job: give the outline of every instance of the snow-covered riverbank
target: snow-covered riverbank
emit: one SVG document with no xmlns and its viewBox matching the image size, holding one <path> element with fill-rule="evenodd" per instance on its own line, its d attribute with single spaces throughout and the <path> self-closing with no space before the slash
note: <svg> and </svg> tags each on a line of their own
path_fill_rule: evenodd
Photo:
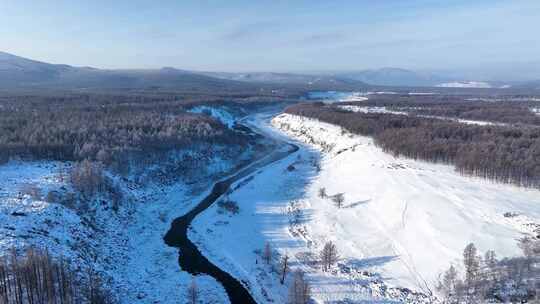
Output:
<svg viewBox="0 0 540 304">
<path fill-rule="evenodd" d="M 313 185 L 319 179 L 325 164 L 320 162 L 320 152 L 313 147 L 303 144 L 299 151 L 285 159 L 261 169 L 255 174 L 240 181 L 233 187 L 234 191 L 228 195 L 227 199 L 236 202 L 240 211 L 236 214 L 226 211 L 216 203 L 195 219 L 190 237 L 213 263 L 232 274 L 251 288 L 252 293 L 259 303 L 285 303 L 287 299 L 287 280 L 284 285 L 279 284 L 279 257 L 286 255 L 290 257 L 291 268 L 305 271 L 312 285 L 314 299 L 321 303 L 340 300 L 385 302 L 404 301 L 414 303 L 427 303 L 432 300 L 422 295 L 413 293 L 407 290 L 389 287 L 383 280 L 382 274 L 372 271 L 372 267 L 385 259 L 357 257 L 346 254 L 335 269 L 329 273 L 323 273 L 318 264 L 318 252 L 327 240 L 341 241 L 340 236 L 335 234 L 335 225 L 341 225 L 337 222 L 329 225 L 327 221 L 318 222 L 315 217 L 320 210 L 315 209 L 310 199 L 313 194 Z M 269 135 L 282 140 L 292 140 L 287 134 L 271 126 L 268 117 L 257 117 L 252 123 Z M 275 250 L 275 257 L 272 265 L 266 265 L 261 258 L 261 252 L 268 241 Z M 325 201 L 329 208 L 333 208 L 331 201 Z M 317 231 L 311 227 L 321 224 Z M 319 234 L 323 230 L 327 231 L 326 235 Z"/>
<path fill-rule="evenodd" d="M 60 178 L 59 171 L 68 168 L 69 164 L 57 162 L 12 162 L 0 167 L 0 253 L 7 253 L 13 248 L 23 248 L 30 246 L 49 249 L 53 256 L 60 256 L 69 260 L 71 266 L 80 271 L 79 275 L 83 275 L 87 266 L 102 274 L 105 286 L 124 303 L 178 303 L 178 299 L 185 298 L 192 276 L 179 268 L 177 250 L 166 245 L 162 239 L 170 224 L 170 220 L 189 211 L 200 198 L 198 189 L 209 187 L 206 182 L 189 185 L 181 182 L 171 185 L 156 183 L 142 185 L 129 180 L 119 181 L 119 186 L 126 190 L 123 205 L 118 212 L 98 206 L 92 218 L 79 216 L 75 211 L 55 202 L 48 202 L 43 198 L 20 195 L 20 190 L 31 185 L 40 191 L 40 196 L 45 196 L 48 192 L 70 187 L 66 177 Z M 227 303 L 227 297 L 221 285 L 208 276 L 197 276 L 196 280 L 208 303 Z M 230 169 L 231 163 L 216 159 L 213 165 L 207 173 L 211 175 Z"/>
<path fill-rule="evenodd" d="M 324 151 L 321 163 L 321 171 L 306 190 L 305 202 L 310 207 L 312 219 L 306 223 L 308 234 L 315 240 L 333 239 L 345 257 L 357 259 L 367 267 L 382 274 L 391 284 L 427 291 L 432 290 L 438 274 L 452 262 L 458 263 L 464 247 L 470 242 L 476 243 L 480 250 L 494 249 L 499 255 L 510 256 L 520 252 L 515 240 L 522 235 L 536 233 L 534 224 L 540 223 L 540 191 L 493 183 L 479 178 L 465 177 L 458 174 L 449 166 L 433 164 L 394 157 L 381 151 L 370 138 L 349 134 L 339 127 L 313 120 L 287 114 L 282 114 L 273 120 L 274 125 L 293 137 Z M 345 208 L 338 209 L 327 200 L 317 197 L 317 191 L 324 186 L 329 194 L 345 193 Z"/>
</svg>

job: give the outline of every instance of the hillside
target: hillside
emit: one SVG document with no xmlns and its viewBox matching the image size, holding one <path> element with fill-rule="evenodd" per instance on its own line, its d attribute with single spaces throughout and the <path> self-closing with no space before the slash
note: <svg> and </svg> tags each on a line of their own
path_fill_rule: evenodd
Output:
<svg viewBox="0 0 540 304">
<path fill-rule="evenodd" d="M 396 86 L 434 86 L 448 79 L 441 76 L 426 73 L 422 73 L 400 68 L 382 68 L 380 69 L 376 69 L 353 72 L 338 73 L 337 76 L 345 77 L 367 83 L 373 85 Z"/>
<path fill-rule="evenodd" d="M 360 81 L 339 77 L 311 75 L 302 75 L 282 73 L 239 73 L 199 72 L 189 71 L 166 67 L 159 69 L 145 69 L 111 70 L 83 67 L 77 67 L 61 64 L 50 64 L 0 52 L 0 89 L 87 89 L 128 89 L 173 90 L 185 92 L 204 93 L 221 93 L 277 95 L 289 94 L 296 95 L 311 90 L 357 90 L 367 88 L 366 84 Z"/>
<path fill-rule="evenodd" d="M 537 203 L 540 198 L 540 192 L 492 182 L 479 178 L 462 176 L 447 165 L 438 165 L 391 155 L 376 146 L 371 138 L 350 133 L 337 126 L 312 119 L 289 114 L 282 114 L 273 119 L 272 124 L 294 138 L 321 152 L 320 171 L 312 175 L 303 195 L 297 198 L 308 218 L 301 226 L 304 232 L 299 239 L 319 246 L 323 241 L 332 240 L 338 245 L 344 263 L 366 271 L 378 273 L 391 285 L 403 286 L 429 293 L 434 292 L 438 274 L 451 263 L 459 268 L 463 249 L 469 242 L 474 242 L 481 252 L 492 249 L 503 256 L 514 256 L 520 252 L 515 240 L 526 235 L 534 236 L 537 232 L 540 213 Z M 343 193 L 345 200 L 341 209 L 330 199 L 336 193 Z M 321 197 L 319 191 L 324 188 L 329 198 Z M 328 289 L 326 294 L 338 295 Z M 270 229 L 269 235 L 277 234 Z"/>
<path fill-rule="evenodd" d="M 203 72 L 202 74 L 218 78 L 232 80 L 257 83 L 269 83 L 287 85 L 294 85 L 316 87 L 355 87 L 359 88 L 366 87 L 366 83 L 351 78 L 322 75 L 310 75 L 304 74 L 282 73 L 264 72 L 242 73 L 210 72 Z"/>
<path fill-rule="evenodd" d="M 215 78 L 172 68 L 166 68 L 151 70 L 107 70 L 84 67 L 75 67 L 67 65 L 50 64 L 20 57 L 6 53 L 0 52 L 0 88 L 58 88 L 73 89 L 104 88 L 108 89 L 121 88 L 153 89 L 164 88 L 188 91 L 257 91 L 261 86 L 254 85 L 236 81 Z"/>
</svg>

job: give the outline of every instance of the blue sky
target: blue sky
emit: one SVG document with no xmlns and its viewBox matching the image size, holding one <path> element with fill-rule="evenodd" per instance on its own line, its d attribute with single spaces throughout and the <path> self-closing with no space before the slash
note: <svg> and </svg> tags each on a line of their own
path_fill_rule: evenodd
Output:
<svg viewBox="0 0 540 304">
<path fill-rule="evenodd" d="M 442 1 L 417 0 L 385 1 L 224 1 L 122 1 L 84 1 L 0 0 L 0 50 L 48 62 L 105 68 L 156 68 L 166 66 L 186 69 L 232 71 L 313 71 L 354 70 L 387 66 L 429 70 L 479 69 L 485 67 L 509 69 L 513 66 L 527 66 L 540 63 L 540 0 Z"/>
</svg>

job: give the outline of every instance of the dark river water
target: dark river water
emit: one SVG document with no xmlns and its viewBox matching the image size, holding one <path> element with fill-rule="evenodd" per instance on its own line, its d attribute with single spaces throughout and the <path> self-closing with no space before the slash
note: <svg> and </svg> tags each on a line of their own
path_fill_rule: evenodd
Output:
<svg viewBox="0 0 540 304">
<path fill-rule="evenodd" d="M 244 285 L 228 273 L 222 270 L 208 260 L 188 238 L 188 230 L 194 218 L 213 204 L 222 195 L 228 191 L 233 183 L 243 178 L 265 166 L 282 159 L 299 150 L 298 146 L 287 143 L 283 143 L 282 148 L 277 150 L 268 156 L 245 167 L 230 177 L 215 183 L 210 194 L 200 201 L 194 209 L 173 221 L 169 230 L 163 239 L 168 246 L 179 248 L 179 264 L 182 269 L 194 275 L 201 274 L 206 274 L 214 278 L 221 283 L 226 291 L 231 303 L 235 304 L 240 303 L 257 303 Z"/>
</svg>

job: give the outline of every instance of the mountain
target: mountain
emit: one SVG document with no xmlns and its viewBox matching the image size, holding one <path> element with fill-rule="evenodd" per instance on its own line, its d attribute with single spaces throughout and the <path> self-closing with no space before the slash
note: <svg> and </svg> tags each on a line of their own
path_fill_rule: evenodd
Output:
<svg viewBox="0 0 540 304">
<path fill-rule="evenodd" d="M 15 88 L 35 88 L 86 89 L 129 89 L 162 88 L 195 92 L 204 92 L 213 91 L 241 93 L 279 90 L 280 89 L 292 89 L 296 91 L 315 90 L 356 90 L 366 87 L 365 83 L 355 80 L 330 76 L 320 76 L 279 73 L 247 73 L 195 72 L 166 67 L 161 69 L 135 70 L 109 70 L 86 67 L 77 67 L 60 64 L 53 64 L 32 60 L 6 53 L 0 51 L 0 88 L 6 89 Z"/>
<path fill-rule="evenodd" d="M 283 84 L 309 86 L 367 86 L 367 84 L 361 81 L 345 77 L 322 75 L 311 75 L 303 74 L 283 73 L 263 72 L 241 73 L 213 72 L 201 72 L 201 74 L 223 79 L 247 82 L 256 83 L 264 83 Z"/>
<path fill-rule="evenodd" d="M 84 67 L 75 67 L 67 65 L 47 63 L 24 58 L 0 51 L 0 88 L 64 88 L 68 89 L 77 88 L 167 88 L 193 91 L 212 90 L 238 91 L 247 90 L 258 90 L 260 86 L 237 81 L 216 78 L 173 68 L 166 68 L 150 70 L 106 70 Z"/>
<path fill-rule="evenodd" d="M 520 88 L 538 90 L 540 90 L 540 80 L 535 80 L 537 81 L 533 81 L 523 82 L 517 85 L 515 85 L 515 87 Z"/>
<path fill-rule="evenodd" d="M 61 74 L 69 71 L 72 67 L 65 65 L 57 65 L 40 62 L 16 56 L 8 53 L 0 52 L 0 85 L 5 86 L 16 85 L 20 83 L 37 83 L 47 81 L 52 81 L 58 78 Z"/>
<path fill-rule="evenodd" d="M 338 73 L 336 76 L 357 80 L 373 85 L 396 86 L 434 86 L 440 83 L 446 82 L 450 80 L 440 76 L 403 69 L 397 68 L 382 68 L 380 69 L 376 69 L 351 72 Z"/>
</svg>

